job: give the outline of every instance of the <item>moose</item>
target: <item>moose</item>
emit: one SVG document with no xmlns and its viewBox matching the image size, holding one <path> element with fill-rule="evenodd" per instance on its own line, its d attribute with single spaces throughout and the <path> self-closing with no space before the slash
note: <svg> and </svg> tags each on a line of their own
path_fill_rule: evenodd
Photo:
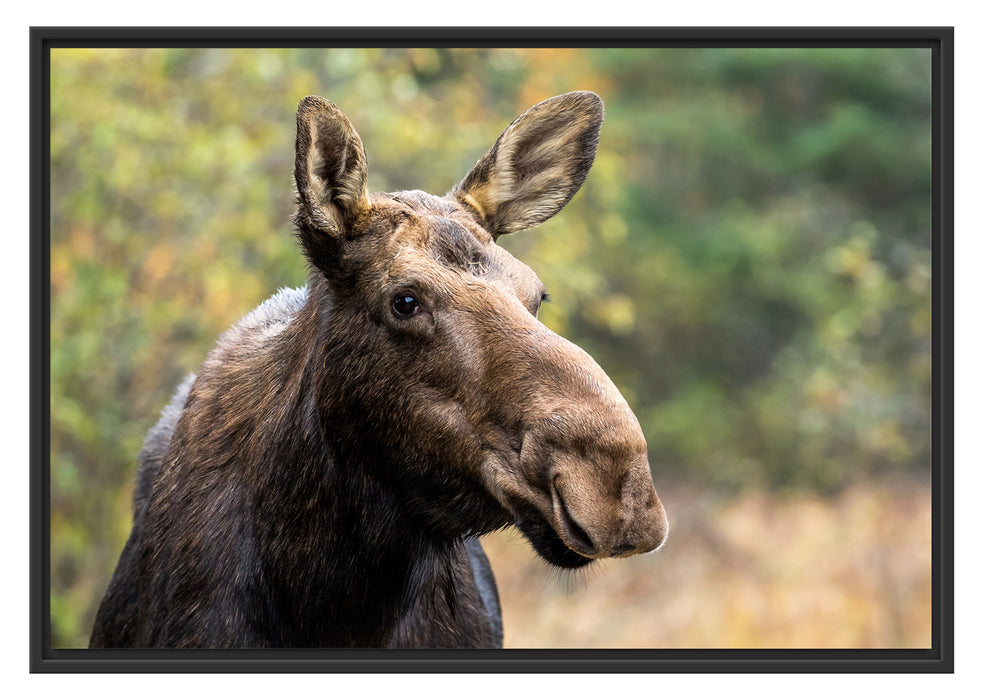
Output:
<svg viewBox="0 0 983 700">
<path fill-rule="evenodd" d="M 280 290 L 223 334 L 197 371 L 180 386 L 142 446 L 133 503 L 133 526 L 95 620 L 90 647 L 252 648 L 263 647 L 501 647 L 503 637 L 497 585 L 477 537 L 514 524 L 546 563 L 572 570 L 604 557 L 626 557 L 656 549 L 667 537 L 667 517 L 652 482 L 645 438 L 631 409 L 607 375 L 585 351 L 548 329 L 536 317 L 547 292 L 534 272 L 495 243 L 500 236 L 537 226 L 558 212 L 578 192 L 594 161 L 605 107 L 596 93 L 580 91 L 545 100 L 520 115 L 444 198 L 417 191 L 368 193 L 364 146 L 348 118 L 333 103 L 314 95 L 301 100 L 297 114 L 294 228 L 310 271 L 305 288 Z"/>
</svg>

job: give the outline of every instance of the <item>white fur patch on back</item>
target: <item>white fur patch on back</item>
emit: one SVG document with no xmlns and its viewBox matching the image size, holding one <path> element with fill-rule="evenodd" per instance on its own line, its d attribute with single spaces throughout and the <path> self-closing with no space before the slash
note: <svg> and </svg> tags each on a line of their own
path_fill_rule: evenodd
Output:
<svg viewBox="0 0 983 700">
<path fill-rule="evenodd" d="M 281 288 L 272 296 L 244 316 L 240 322 L 233 329 L 239 331 L 260 330 L 265 339 L 276 335 L 286 327 L 305 303 L 308 295 L 308 291 L 306 285 L 300 288 Z"/>
</svg>

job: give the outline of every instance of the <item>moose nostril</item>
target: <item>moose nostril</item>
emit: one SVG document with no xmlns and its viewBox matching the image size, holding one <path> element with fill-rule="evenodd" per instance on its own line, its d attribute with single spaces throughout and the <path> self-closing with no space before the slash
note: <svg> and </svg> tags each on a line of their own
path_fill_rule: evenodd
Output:
<svg viewBox="0 0 983 700">
<path fill-rule="evenodd" d="M 594 552 L 597 548 L 591 537 L 587 533 L 574 518 L 568 509 L 558 489 L 555 491 L 559 507 L 560 513 L 568 535 L 584 548 L 584 552 Z"/>
</svg>

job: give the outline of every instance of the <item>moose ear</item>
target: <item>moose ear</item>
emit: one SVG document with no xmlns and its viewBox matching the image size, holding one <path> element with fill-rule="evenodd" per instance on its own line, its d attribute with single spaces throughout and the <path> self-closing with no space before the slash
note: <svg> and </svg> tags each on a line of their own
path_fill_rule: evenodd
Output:
<svg viewBox="0 0 983 700">
<path fill-rule="evenodd" d="M 298 194 L 298 222 L 335 237 L 342 237 L 358 213 L 369 206 L 366 185 L 367 170 L 365 154 L 361 140 L 348 118 L 332 103 L 320 97 L 308 96 L 300 102 L 297 115 L 295 178 Z"/>
<path fill-rule="evenodd" d="M 604 110 L 602 99 L 592 92 L 580 91 L 557 96 L 535 105 L 516 119 L 462 181 L 451 191 L 451 195 L 472 209 L 494 237 L 536 226 L 557 213 L 578 191 L 593 164 Z"/>
</svg>

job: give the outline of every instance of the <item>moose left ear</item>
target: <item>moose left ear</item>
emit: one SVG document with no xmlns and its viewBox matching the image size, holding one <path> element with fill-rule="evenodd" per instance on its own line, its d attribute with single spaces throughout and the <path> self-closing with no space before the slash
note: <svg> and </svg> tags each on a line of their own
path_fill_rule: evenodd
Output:
<svg viewBox="0 0 983 700">
<path fill-rule="evenodd" d="M 535 105 L 516 119 L 462 181 L 449 194 L 471 208 L 494 237 L 536 226 L 557 213 L 578 191 L 593 164 L 604 111 L 602 99 L 593 92 L 579 91 L 557 96 Z"/>
</svg>

